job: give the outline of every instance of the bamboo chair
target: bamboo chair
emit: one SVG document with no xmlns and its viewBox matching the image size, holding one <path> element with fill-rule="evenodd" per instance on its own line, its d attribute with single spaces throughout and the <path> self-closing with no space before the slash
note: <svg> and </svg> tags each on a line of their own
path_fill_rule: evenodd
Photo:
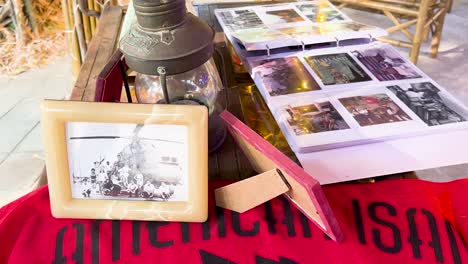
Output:
<svg viewBox="0 0 468 264">
<path fill-rule="evenodd" d="M 331 0 L 341 8 L 345 7 L 361 9 L 373 12 L 379 12 L 383 14 L 393 22 L 393 26 L 386 29 L 388 33 L 401 32 L 408 40 L 398 40 L 388 37 L 379 38 L 380 41 L 386 42 L 396 46 L 405 47 L 410 49 L 410 58 L 412 62 L 416 64 L 418 59 L 422 42 L 428 39 L 430 34 L 432 38 L 431 43 L 430 56 L 434 59 L 437 55 L 441 38 L 445 16 L 450 6 L 452 0 Z M 413 25 L 415 28 L 412 30 Z"/>
</svg>

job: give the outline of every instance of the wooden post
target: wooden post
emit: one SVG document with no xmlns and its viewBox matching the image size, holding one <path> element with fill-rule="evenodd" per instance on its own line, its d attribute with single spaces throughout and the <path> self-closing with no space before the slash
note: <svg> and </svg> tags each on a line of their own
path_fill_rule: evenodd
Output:
<svg viewBox="0 0 468 264">
<path fill-rule="evenodd" d="M 11 0 L 11 2 L 13 14 L 14 19 L 13 20 L 15 27 L 15 33 L 17 46 L 18 48 L 21 46 L 25 45 L 28 41 L 29 40 L 27 24 L 25 16 L 23 12 L 23 4 L 21 0 Z"/>
<path fill-rule="evenodd" d="M 99 0 L 93 0 L 94 9 L 99 12 L 101 11 L 101 8 Z M 99 18 L 95 18 L 96 20 L 96 27 L 97 27 L 99 20 Z M 97 28 L 95 30 L 97 33 Z"/>
<path fill-rule="evenodd" d="M 94 17 L 90 17 L 90 24 L 91 36 L 94 36 L 96 28 L 96 18 Z M 94 0 L 88 0 L 88 9 L 93 10 L 95 10 L 94 5 Z"/>
<path fill-rule="evenodd" d="M 83 28 L 85 38 L 87 45 L 91 40 L 92 36 L 91 29 L 90 21 L 90 17 L 86 15 L 80 11 L 79 12 L 81 15 L 82 16 Z"/>
<path fill-rule="evenodd" d="M 76 2 L 72 0 L 71 2 L 73 3 L 72 7 L 74 16 L 74 23 L 79 46 L 80 50 L 80 54 L 81 58 L 85 58 L 87 50 L 87 45 L 84 31 L 83 27 L 82 16 L 81 12 L 79 10 Z"/>
<path fill-rule="evenodd" d="M 428 13 L 429 5 L 432 0 L 421 0 L 420 7 L 418 14 L 418 21 L 416 27 L 416 29 L 412 46 L 410 53 L 410 59 L 415 65 L 417 62 L 418 58 L 422 41 L 424 36 L 423 35 Z"/>
</svg>

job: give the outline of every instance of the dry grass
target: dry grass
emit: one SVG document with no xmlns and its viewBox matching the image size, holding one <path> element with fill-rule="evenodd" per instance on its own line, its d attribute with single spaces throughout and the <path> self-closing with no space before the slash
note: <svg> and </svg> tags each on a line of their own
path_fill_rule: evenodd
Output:
<svg viewBox="0 0 468 264">
<path fill-rule="evenodd" d="M 63 56 L 66 52 L 66 42 L 64 33 L 63 14 L 61 9 L 60 0 L 31 0 L 37 25 L 37 35 L 27 31 L 28 38 L 32 39 L 27 44 L 23 45 L 16 40 L 14 31 L 9 27 L 0 26 L 0 74 L 7 75 L 16 75 L 20 73 L 49 63 L 59 56 Z"/>
</svg>

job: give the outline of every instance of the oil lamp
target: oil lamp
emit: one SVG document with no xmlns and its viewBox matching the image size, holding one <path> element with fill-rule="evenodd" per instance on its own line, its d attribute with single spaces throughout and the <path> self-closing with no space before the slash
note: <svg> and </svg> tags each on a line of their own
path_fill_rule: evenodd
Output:
<svg viewBox="0 0 468 264">
<path fill-rule="evenodd" d="M 134 23 L 123 37 L 120 43 L 120 49 L 124 55 L 126 63 L 131 69 L 137 72 L 135 80 L 135 91 L 139 103 L 195 104 L 203 104 L 209 108 L 209 151 L 213 151 L 223 143 L 226 131 L 218 115 L 222 109 L 215 103 L 222 84 L 215 64 L 212 57 L 214 50 L 213 40 L 214 36 L 214 30 L 197 17 L 186 11 L 185 0 L 134 0 L 133 2 L 137 23 Z"/>
</svg>

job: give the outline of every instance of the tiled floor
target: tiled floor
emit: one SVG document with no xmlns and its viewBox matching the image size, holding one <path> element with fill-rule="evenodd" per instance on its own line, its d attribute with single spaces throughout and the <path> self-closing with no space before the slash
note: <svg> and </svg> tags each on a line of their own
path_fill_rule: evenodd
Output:
<svg viewBox="0 0 468 264">
<path fill-rule="evenodd" d="M 53 99 L 63 99 L 71 90 L 73 83 L 69 58 L 61 58 L 49 66 L 13 77 L 0 77 L 0 194 L 0 206 L 30 191 L 41 174 L 44 165 L 42 140 L 39 120 L 40 116 L 40 103 L 44 98 Z"/>
<path fill-rule="evenodd" d="M 71 75 L 71 69 L 68 58 L 63 58 L 44 68 L 25 73 L 13 78 L 0 77 L 0 201 L 0 206 L 20 196 L 29 191 L 41 173 L 44 165 L 42 149 L 43 150 L 39 120 L 39 104 L 43 98 L 61 99 L 70 93 L 73 83 Z M 432 59 L 427 56 L 428 46 L 423 47 L 418 66 L 429 75 L 468 105 L 468 41 L 466 37 L 468 33 L 468 0 L 455 0 L 452 13 L 447 16 L 439 55 L 437 59 Z M 416 172 L 420 178 L 435 181 L 446 181 L 468 176 L 467 165 L 460 165 Z M 384 26 L 388 25 L 388 21 L 382 16 L 353 10 L 344 9 L 355 20 L 370 24 Z M 407 49 L 401 49 L 402 53 L 408 55 Z"/>
</svg>

